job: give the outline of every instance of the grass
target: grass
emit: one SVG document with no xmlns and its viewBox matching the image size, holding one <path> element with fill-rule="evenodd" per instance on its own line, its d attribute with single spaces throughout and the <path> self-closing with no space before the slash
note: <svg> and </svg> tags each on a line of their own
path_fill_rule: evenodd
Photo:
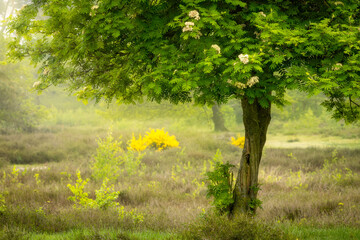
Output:
<svg viewBox="0 0 360 240">
<path fill-rule="evenodd" d="M 359 239 L 360 234 L 360 230 L 357 228 L 353 228 L 341 226 L 332 228 L 327 228 L 305 227 L 293 226 L 291 227 L 287 227 L 285 231 L 292 235 L 296 235 L 299 239 L 318 240 L 336 240 L 340 239 L 353 240 Z"/>
<path fill-rule="evenodd" d="M 290 136 L 281 134 L 282 135 L 278 134 L 274 135 L 269 135 L 267 143 L 267 147 L 276 148 L 318 148 L 335 148 L 358 149 L 360 145 L 360 138 L 345 138 L 341 136 L 335 136 L 313 135 L 301 135 L 295 134 Z"/>
<path fill-rule="evenodd" d="M 113 229 L 104 229 L 100 231 L 88 229 L 76 229 L 65 232 L 55 233 L 27 233 L 26 231 L 19 229 L 6 229 L 0 234 L 0 239 L 20 239 L 43 240 L 65 240 L 70 239 L 87 240 L 96 239 L 133 240 L 167 240 L 180 238 L 176 234 L 163 232 L 145 231 L 138 232 L 134 231 L 125 231 Z"/>
<path fill-rule="evenodd" d="M 105 229 L 101 231 L 93 231 L 86 229 L 84 230 L 73 230 L 68 232 L 55 234 L 43 234 L 45 233 L 37 234 L 29 234 L 27 237 L 34 240 L 50 240 L 83 239 L 121 239 L 125 240 L 129 239 L 136 240 L 165 240 L 176 239 L 177 236 L 171 233 L 166 233 L 149 231 L 133 232 L 125 232 L 120 230 L 112 229 Z"/>
<path fill-rule="evenodd" d="M 122 147 L 126 150 L 126 143 L 132 138 L 132 133 L 143 134 L 150 128 L 165 128 L 171 135 L 175 135 L 182 148 L 162 151 L 147 150 L 142 162 L 147 168 L 140 174 L 131 175 L 124 171 L 114 183 L 114 189 L 120 193 L 116 202 L 123 206 L 128 213 L 134 210 L 144 216 L 144 222 L 135 222 L 129 217 L 121 219 L 115 209 L 73 209 L 73 203 L 68 199 L 72 194 L 66 185 L 76 183 L 76 170 L 80 170 L 82 178 L 91 179 L 84 189 L 92 199 L 102 183 L 93 179 L 90 165 L 97 148 L 96 139 L 107 135 L 107 126 L 90 127 L 57 126 L 26 134 L 14 133 L 0 136 L 0 192 L 5 200 L 5 210 L 0 207 L 1 239 L 170 239 L 183 238 L 204 239 L 205 234 L 209 232 L 208 226 L 220 227 L 217 232 L 228 233 L 229 240 L 246 232 L 267 239 L 359 239 L 360 213 L 360 146 L 357 138 L 332 137 L 270 134 L 268 142 L 260 168 L 259 180 L 262 188 L 258 197 L 264 202 L 255 219 L 239 220 L 245 228 L 237 233 L 237 225 L 226 224 L 226 219 L 216 219 L 211 217 L 211 200 L 206 198 L 206 188 L 203 173 L 211 167 L 209 161 L 215 155 L 217 148 L 221 150 L 224 161 L 238 166 L 242 151 L 228 143 L 235 132 L 215 133 L 202 128 L 188 128 L 186 132 L 182 127 L 156 122 L 149 123 L 120 121 L 113 124 L 113 135 L 116 139 L 122 135 Z M 217 233 L 213 232 L 206 238 L 216 240 Z M 205 216 L 205 211 L 210 217 L 205 221 L 198 216 Z M 269 229 L 264 233 L 260 229 Z"/>
</svg>

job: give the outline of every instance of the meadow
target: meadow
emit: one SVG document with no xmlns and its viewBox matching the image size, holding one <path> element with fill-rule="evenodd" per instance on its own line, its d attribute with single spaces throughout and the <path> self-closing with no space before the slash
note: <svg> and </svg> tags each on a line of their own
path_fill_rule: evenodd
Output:
<svg viewBox="0 0 360 240">
<path fill-rule="evenodd" d="M 268 140 L 260 168 L 260 187 L 259 198 L 262 203 L 255 216 L 243 216 L 230 220 L 225 216 L 219 216 L 214 213 L 213 199 L 206 196 L 207 189 L 206 172 L 212 170 L 216 161 L 228 162 L 234 165 L 234 178 L 239 164 L 241 149 L 230 144 L 230 138 L 243 133 L 241 124 L 231 123 L 229 132 L 213 132 L 207 118 L 185 119 L 158 118 L 146 119 L 106 119 L 106 111 L 91 106 L 66 110 L 53 106 L 49 116 L 35 131 L 28 133 L 13 132 L 0 135 L 0 239 L 360 239 L 360 132 L 358 126 L 347 126 L 332 122 L 324 122 L 321 128 L 307 127 L 301 121 L 307 122 L 306 117 L 292 122 L 282 122 L 275 119 L 270 127 Z M 150 128 L 167 130 L 179 142 L 179 146 L 159 151 L 150 148 L 140 153 L 129 154 L 129 143 L 133 137 L 144 136 Z M 104 155 L 122 162 L 105 171 L 109 180 L 104 182 Z M 316 118 L 310 114 L 309 118 Z"/>
</svg>

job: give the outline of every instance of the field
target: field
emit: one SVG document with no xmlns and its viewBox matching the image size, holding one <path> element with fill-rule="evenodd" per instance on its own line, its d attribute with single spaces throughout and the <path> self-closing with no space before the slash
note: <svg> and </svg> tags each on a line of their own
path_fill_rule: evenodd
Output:
<svg viewBox="0 0 360 240">
<path fill-rule="evenodd" d="M 0 0 L 0 240 L 23 239 L 129 239 L 234 240 L 238 239 L 261 240 L 360 239 L 360 17 L 360 1 L 159 1 L 92 1 Z M 241 177 L 237 176 L 242 155 Z"/>
<path fill-rule="evenodd" d="M 233 170 L 235 177 L 242 150 L 230 144 L 230 139 L 243 131 L 239 125 L 235 132 L 214 132 L 206 126 L 186 124 L 168 120 L 144 121 L 131 121 L 127 120 L 111 121 L 79 110 L 47 120 L 39 129 L 31 133 L 9 133 L 0 135 L 0 209 L 1 239 L 242 239 L 310 239 L 360 239 L 360 143 L 357 128 L 352 128 L 352 137 L 346 137 L 349 130 L 337 131 L 333 136 L 321 134 L 305 134 L 301 129 L 294 133 L 271 128 L 260 169 L 261 190 L 258 195 L 262 203 L 255 216 L 245 216 L 229 221 L 226 216 L 218 217 L 213 213 L 212 198 L 206 198 L 206 172 L 211 170 L 216 159 L 236 165 Z M 180 143 L 179 148 L 171 148 L 160 151 L 149 149 L 142 154 L 127 155 L 127 148 L 132 136 L 144 135 L 150 128 L 164 128 Z M 105 165 L 94 167 L 94 163 L 99 153 L 109 150 L 116 145 L 124 149 L 116 154 L 125 157 L 117 175 L 104 186 L 102 178 L 94 173 Z M 75 119 L 79 114 L 83 116 L 81 121 Z"/>
</svg>

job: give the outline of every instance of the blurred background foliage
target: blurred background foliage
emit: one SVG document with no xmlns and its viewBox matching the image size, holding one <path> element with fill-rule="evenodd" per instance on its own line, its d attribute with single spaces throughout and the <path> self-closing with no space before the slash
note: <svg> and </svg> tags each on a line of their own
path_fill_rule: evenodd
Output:
<svg viewBox="0 0 360 240">
<path fill-rule="evenodd" d="M 11 130 L 22 131 L 32 131 L 35 126 L 39 124 L 40 120 L 45 118 L 47 114 L 47 110 L 41 105 L 34 103 L 34 95 L 30 90 L 32 84 L 36 78 L 36 71 L 26 62 L 17 63 L 15 64 L 7 62 L 6 55 L 6 46 L 7 42 L 3 35 L 0 35 L 0 128 L 1 132 L 6 132 Z"/>
<path fill-rule="evenodd" d="M 65 125 L 72 126 L 78 125 L 91 126 L 106 125 L 106 122 L 120 123 L 132 121 L 148 124 L 149 127 L 156 127 L 171 126 L 175 128 L 182 129 L 192 127 L 208 130 L 214 130 L 213 115 L 211 106 L 198 106 L 190 103 L 174 105 L 164 102 L 160 104 L 149 102 L 128 105 L 114 102 L 109 104 L 102 102 L 96 104 L 91 102 L 85 105 L 81 102 L 77 101 L 76 97 L 68 94 L 59 88 L 52 88 L 43 92 L 43 94 L 36 97 L 36 103 L 45 106 L 49 111 L 48 118 L 42 122 L 43 126 Z M 282 107 L 274 107 L 272 110 L 272 121 L 269 128 L 270 134 L 283 134 L 287 135 L 298 134 L 303 134 L 308 135 L 315 134 L 335 136 L 342 136 L 346 138 L 360 137 L 359 123 L 347 125 L 344 121 L 337 121 L 331 118 L 331 114 L 326 111 L 320 104 L 324 100 L 325 96 L 319 95 L 309 97 L 304 93 L 297 91 L 288 91 L 287 98 L 289 104 Z M 220 110 L 224 120 L 225 127 L 231 132 L 238 132 L 243 130 L 241 103 L 236 100 L 230 100 L 228 103 L 220 106 Z"/>
</svg>

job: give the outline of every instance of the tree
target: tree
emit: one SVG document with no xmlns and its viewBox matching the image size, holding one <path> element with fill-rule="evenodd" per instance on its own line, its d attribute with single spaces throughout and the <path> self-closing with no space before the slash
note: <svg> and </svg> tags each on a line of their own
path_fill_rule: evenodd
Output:
<svg viewBox="0 0 360 240">
<path fill-rule="evenodd" d="M 218 104 L 214 104 L 212 107 L 212 110 L 213 114 L 212 118 L 214 125 L 214 130 L 217 131 L 227 131 L 229 130 L 225 127 L 225 123 L 222 112 L 221 113 L 220 106 Z"/>
<path fill-rule="evenodd" d="M 259 166 L 271 116 L 271 104 L 284 104 L 284 94 L 287 89 L 298 89 L 313 94 L 323 92 L 327 99 L 324 104 L 329 110 L 333 110 L 335 118 L 343 118 L 348 122 L 356 121 L 359 117 L 360 105 L 359 98 L 360 94 L 359 73 L 360 67 L 359 40 L 360 4 L 358 0 L 326 0 L 322 1 L 312 0 L 291 1 L 287 0 L 261 0 L 255 1 L 243 0 L 134 0 L 65 1 L 45 0 L 33 0 L 10 23 L 12 31 L 16 36 L 10 46 L 12 57 L 19 58 L 30 56 L 33 62 L 41 66 L 39 89 L 52 85 L 67 84 L 70 91 L 76 91 L 84 98 L 105 99 L 109 101 L 114 98 L 124 102 L 133 102 L 145 96 L 151 101 L 168 100 L 173 103 L 194 101 L 199 104 L 224 103 L 232 98 L 241 99 L 246 139 L 234 192 L 235 203 L 232 209 L 234 214 L 244 211 L 255 211 L 257 205 L 258 179 Z M 35 19 L 41 12 L 44 16 L 39 20 Z"/>
<path fill-rule="evenodd" d="M 144 121 L 155 120 L 159 121 L 160 120 L 181 122 L 191 124 L 208 125 L 209 122 L 208 115 L 210 113 L 210 109 L 206 107 L 202 108 L 189 103 L 175 105 L 165 101 L 160 104 L 151 102 L 147 102 L 137 103 L 136 105 L 130 104 L 126 104 L 116 103 L 108 105 L 105 102 L 99 105 L 104 105 L 103 111 L 99 110 L 100 115 L 113 120 L 128 119 L 126 120 L 133 119 Z"/>
<path fill-rule="evenodd" d="M 32 97 L 25 92 L 28 81 L 34 79 L 33 73 L 26 63 L 11 64 L 7 63 L 5 59 L 6 40 L 0 33 L 0 131 L 5 132 L 11 130 L 31 131 L 39 121 L 39 120 L 45 116 L 46 112 L 44 108 L 40 106 L 36 106 L 32 101 Z"/>
</svg>

